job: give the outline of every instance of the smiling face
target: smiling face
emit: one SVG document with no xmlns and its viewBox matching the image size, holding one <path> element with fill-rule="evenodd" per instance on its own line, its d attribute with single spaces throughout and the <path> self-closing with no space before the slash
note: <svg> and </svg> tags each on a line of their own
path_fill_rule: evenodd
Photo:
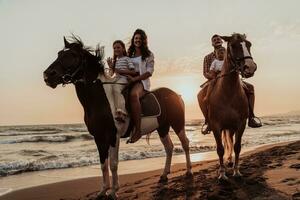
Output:
<svg viewBox="0 0 300 200">
<path fill-rule="evenodd" d="M 212 44 L 212 45 L 214 48 L 218 48 L 218 47 L 222 46 L 223 42 L 220 36 L 216 35 L 214 35 L 211 40 Z"/>
<path fill-rule="evenodd" d="M 118 57 L 124 56 L 124 51 L 126 56 L 126 52 L 125 49 L 121 44 L 117 42 L 118 43 L 116 43 L 113 45 L 114 55 Z"/>
<path fill-rule="evenodd" d="M 142 45 L 143 40 L 142 42 L 142 36 L 140 34 L 136 34 L 135 33 L 134 38 L 133 42 L 134 40 L 134 45 L 136 48 L 140 48 Z"/>
<path fill-rule="evenodd" d="M 222 48 L 217 49 L 216 51 L 216 55 L 218 60 L 224 60 L 225 50 L 226 49 L 222 47 Z"/>
</svg>

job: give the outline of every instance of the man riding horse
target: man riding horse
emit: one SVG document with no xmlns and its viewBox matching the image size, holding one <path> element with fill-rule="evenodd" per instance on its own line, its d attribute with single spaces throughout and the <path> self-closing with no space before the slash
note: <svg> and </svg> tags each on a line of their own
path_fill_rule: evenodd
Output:
<svg viewBox="0 0 300 200">
<path fill-rule="evenodd" d="M 210 73 L 210 67 L 212 63 L 216 58 L 216 50 L 222 47 L 223 42 L 220 36 L 216 34 L 214 35 L 213 35 L 211 39 L 212 45 L 214 47 L 214 51 L 209 54 L 205 56 L 203 64 L 203 73 L 204 77 L 209 80 L 201 87 L 204 87 L 200 91 L 197 96 L 198 98 L 198 102 L 202 112 L 205 118 L 205 122 L 204 126 L 207 126 L 202 128 L 202 134 L 209 134 L 211 130 L 209 125 L 208 118 L 208 108 L 209 100 L 207 101 L 201 101 L 202 96 L 206 96 L 208 85 L 212 79 L 216 78 Z M 242 80 L 243 84 L 243 88 L 247 96 L 248 100 L 249 107 L 248 126 L 252 128 L 257 128 L 262 126 L 262 125 L 259 118 L 257 118 L 254 114 L 254 104 L 255 100 L 254 87 L 253 85 Z M 258 121 L 255 120 L 257 119 Z"/>
</svg>

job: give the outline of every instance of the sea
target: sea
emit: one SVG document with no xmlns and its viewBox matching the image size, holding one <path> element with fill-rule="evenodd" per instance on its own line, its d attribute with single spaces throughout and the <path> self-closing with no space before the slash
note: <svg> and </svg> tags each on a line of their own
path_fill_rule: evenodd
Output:
<svg viewBox="0 0 300 200">
<path fill-rule="evenodd" d="M 99 164 L 99 159 L 98 152 L 93 137 L 88 132 L 85 124 L 62 124 L 54 125 L 35 125 L 13 126 L 0 126 L 0 176 L 2 177 L 32 171 L 78 167 Z M 246 128 L 243 136 L 242 143 L 243 147 L 255 147 L 259 145 L 300 140 L 300 114 L 286 114 L 284 115 L 278 115 L 262 117 L 263 127 L 259 128 Z M 165 151 L 161 143 L 157 132 L 153 132 L 150 137 L 149 145 L 144 137 L 135 144 L 126 144 L 126 139 L 121 139 L 119 157 L 120 161 L 131 160 L 138 160 L 156 157 L 165 157 Z M 216 147 L 214 138 L 212 134 L 206 135 L 201 135 L 201 126 L 204 121 L 198 120 L 186 121 L 186 134 L 190 141 L 190 150 L 192 154 L 195 153 L 215 151 Z M 184 154 L 179 139 L 171 129 L 170 133 L 174 146 L 174 154 Z"/>
</svg>

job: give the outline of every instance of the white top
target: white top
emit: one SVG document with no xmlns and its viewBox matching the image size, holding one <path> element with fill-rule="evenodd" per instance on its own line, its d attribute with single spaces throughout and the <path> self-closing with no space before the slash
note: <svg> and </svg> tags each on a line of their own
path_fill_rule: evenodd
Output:
<svg viewBox="0 0 300 200">
<path fill-rule="evenodd" d="M 135 71 L 138 72 L 140 71 L 140 65 L 142 61 L 142 57 L 140 56 L 136 57 L 131 58 L 131 62 L 133 63 Z"/>
<path fill-rule="evenodd" d="M 126 69 L 135 69 L 135 67 L 132 62 L 130 58 L 126 56 L 124 56 L 122 57 L 117 59 L 115 65 L 115 69 L 121 69 L 119 70 Z M 128 82 L 126 76 L 118 74 L 117 73 L 118 77 L 118 82 L 126 83 Z"/>
<path fill-rule="evenodd" d="M 213 61 L 210 67 L 210 70 L 212 70 L 216 72 L 220 72 L 221 71 L 223 66 L 224 60 L 220 60 L 217 59 L 213 60 Z"/>
<path fill-rule="evenodd" d="M 154 71 L 154 55 L 151 53 L 149 57 L 145 58 L 143 61 L 141 56 L 137 57 L 130 58 L 135 68 L 135 71 L 140 73 L 139 74 L 141 75 L 147 72 L 148 72 L 152 75 Z M 141 81 L 143 85 L 145 91 L 150 91 L 150 78 L 148 78 L 146 79 Z"/>
</svg>

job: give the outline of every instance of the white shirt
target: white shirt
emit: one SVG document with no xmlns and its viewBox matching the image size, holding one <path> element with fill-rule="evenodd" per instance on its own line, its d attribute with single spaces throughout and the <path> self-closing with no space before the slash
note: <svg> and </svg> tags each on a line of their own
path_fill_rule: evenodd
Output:
<svg viewBox="0 0 300 200">
<path fill-rule="evenodd" d="M 221 60 L 215 59 L 212 63 L 210 67 L 210 70 L 212 70 L 216 72 L 220 72 L 221 71 L 223 66 L 224 60 Z"/>
<path fill-rule="evenodd" d="M 124 56 L 122 57 L 117 59 L 115 65 L 115 69 L 121 69 L 119 70 L 126 69 L 135 69 L 135 67 L 132 62 L 130 58 L 126 56 Z M 118 74 L 118 82 L 126 83 L 128 82 L 126 76 Z"/>
<path fill-rule="evenodd" d="M 135 71 L 140 73 L 139 74 L 141 75 L 147 72 L 148 72 L 152 75 L 154 71 L 154 55 L 151 53 L 149 57 L 145 58 L 143 61 L 141 56 L 137 57 L 130 58 L 135 68 Z M 150 91 L 150 78 L 148 78 L 144 80 L 141 80 L 142 84 L 143 84 L 144 90 L 149 91 Z"/>
</svg>

